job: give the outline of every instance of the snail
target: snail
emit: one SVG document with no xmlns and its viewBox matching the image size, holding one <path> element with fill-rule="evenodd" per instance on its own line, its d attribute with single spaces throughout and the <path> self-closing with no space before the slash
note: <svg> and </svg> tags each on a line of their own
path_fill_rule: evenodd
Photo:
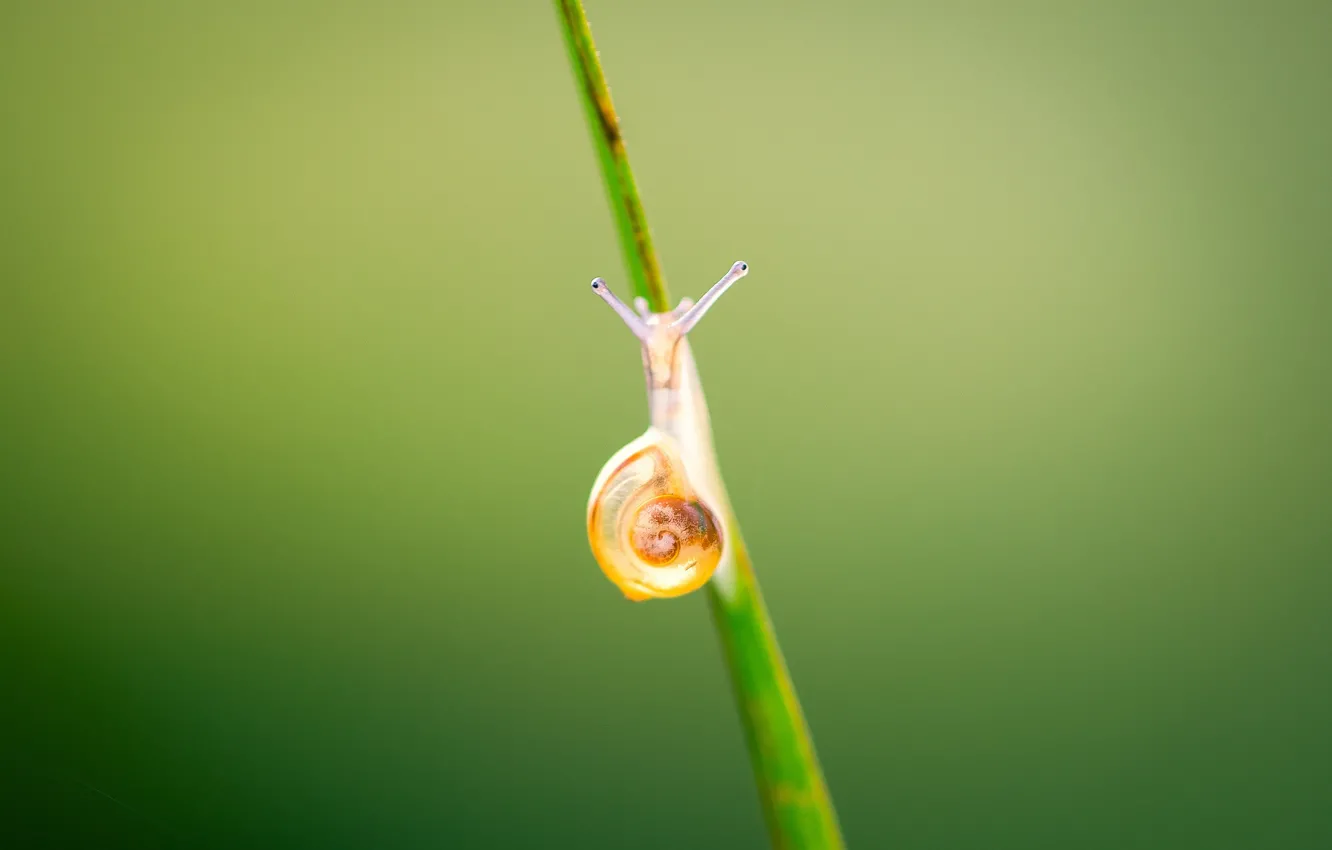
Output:
<svg viewBox="0 0 1332 850">
<path fill-rule="evenodd" d="M 722 486 L 713 454 L 709 420 L 695 364 L 686 336 L 722 294 L 749 270 L 746 264 L 738 261 L 696 304 L 685 298 L 673 312 L 652 313 L 645 298 L 635 298 L 636 312 L 619 300 L 600 277 L 591 282 L 592 289 L 608 303 L 640 341 L 649 399 L 650 426 L 645 433 L 614 454 L 603 467 L 592 488 L 588 506 L 588 534 L 593 555 L 606 576 L 632 601 L 680 596 L 703 586 L 723 562 L 727 544 Z"/>
</svg>

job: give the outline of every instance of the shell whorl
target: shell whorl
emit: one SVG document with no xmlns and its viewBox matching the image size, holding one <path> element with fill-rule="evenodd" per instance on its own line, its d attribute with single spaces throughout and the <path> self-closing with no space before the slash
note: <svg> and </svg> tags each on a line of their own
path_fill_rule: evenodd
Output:
<svg viewBox="0 0 1332 850">
<path fill-rule="evenodd" d="M 607 462 L 592 489 L 588 510 L 588 533 L 592 551 L 603 571 L 630 599 L 666 598 L 685 594 L 703 585 L 711 576 L 722 556 L 724 537 L 722 527 L 712 509 L 706 505 L 688 481 L 680 454 L 671 437 L 658 429 L 652 428 L 619 451 Z"/>
</svg>

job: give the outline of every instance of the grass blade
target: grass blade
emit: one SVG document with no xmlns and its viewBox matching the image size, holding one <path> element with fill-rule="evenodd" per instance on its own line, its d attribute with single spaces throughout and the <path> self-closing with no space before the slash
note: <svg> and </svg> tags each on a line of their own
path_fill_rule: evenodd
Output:
<svg viewBox="0 0 1332 850">
<path fill-rule="evenodd" d="M 724 588 L 715 580 L 706 585 L 710 610 L 719 637 L 745 735 L 764 816 L 774 848 L 844 848 L 836 815 L 796 693 L 769 617 L 734 512 L 725 504 L 735 561 L 734 577 Z M 607 189 L 634 292 L 646 298 L 656 312 L 664 312 L 671 307 L 608 87 L 580 0 L 555 0 Z"/>
<path fill-rule="evenodd" d="M 600 164 L 634 292 L 647 299 L 654 312 L 667 312 L 671 306 L 621 132 L 618 120 L 583 8 L 579 0 L 556 0 L 564 34 Z"/>
<path fill-rule="evenodd" d="M 845 848 L 832 802 L 790 674 L 786 667 L 737 522 L 731 512 L 730 532 L 736 560 L 736 587 L 727 595 L 713 581 L 706 586 L 712 616 L 723 650 L 746 740 L 764 815 L 773 848 Z"/>
</svg>

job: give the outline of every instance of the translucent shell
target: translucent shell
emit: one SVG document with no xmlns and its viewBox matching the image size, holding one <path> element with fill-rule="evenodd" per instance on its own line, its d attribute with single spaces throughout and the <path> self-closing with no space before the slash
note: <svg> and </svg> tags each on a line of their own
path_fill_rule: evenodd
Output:
<svg viewBox="0 0 1332 850">
<path fill-rule="evenodd" d="M 723 532 L 716 515 L 689 486 L 681 459 L 670 437 L 654 428 L 625 447 L 609 459 L 593 486 L 588 511 L 588 530 L 591 549 L 603 572 L 632 600 L 673 597 L 688 593 L 706 583 L 722 558 Z"/>
</svg>

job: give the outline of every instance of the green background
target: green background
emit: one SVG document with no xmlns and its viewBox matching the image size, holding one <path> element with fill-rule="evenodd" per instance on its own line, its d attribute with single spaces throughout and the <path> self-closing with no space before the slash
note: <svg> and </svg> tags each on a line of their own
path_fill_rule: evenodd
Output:
<svg viewBox="0 0 1332 850">
<path fill-rule="evenodd" d="M 595 274 L 625 293 L 625 275 L 552 8 L 547 3 L 7 3 L 0 19 L 0 843 L 7 847 L 763 847 L 766 838 L 704 598 L 625 604 L 589 558 L 583 525 L 586 492 L 604 459 L 647 425 L 638 353 L 623 327 L 586 288 Z M 593 3 L 589 10 L 674 297 L 697 296 L 738 258 L 753 269 L 693 335 L 727 478 L 852 847 L 1325 847 L 1332 844 L 1332 62 L 1328 3 Z"/>
</svg>

